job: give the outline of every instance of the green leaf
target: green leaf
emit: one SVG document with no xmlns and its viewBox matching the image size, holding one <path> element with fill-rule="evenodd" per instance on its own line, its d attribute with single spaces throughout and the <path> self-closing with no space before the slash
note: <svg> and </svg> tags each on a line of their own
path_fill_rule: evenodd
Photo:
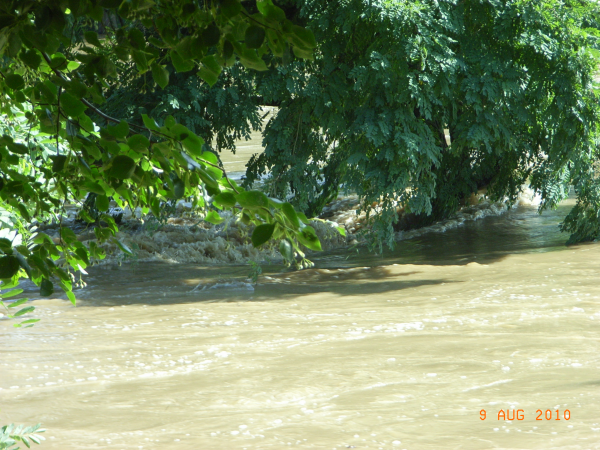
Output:
<svg viewBox="0 0 600 450">
<path fill-rule="evenodd" d="M 190 131 L 186 138 L 181 141 L 185 149 L 189 151 L 193 156 L 198 156 L 202 155 L 202 145 L 204 144 L 204 140 L 195 134 Z"/>
<path fill-rule="evenodd" d="M 83 187 L 89 191 L 90 192 L 100 195 L 104 195 L 105 191 L 103 187 L 99 184 L 95 182 L 89 181 L 88 181 L 84 183 Z"/>
<path fill-rule="evenodd" d="M 109 134 L 114 137 L 118 139 L 124 139 L 129 133 L 129 124 L 125 121 L 121 120 L 118 125 L 111 126 L 107 126 L 105 130 Z"/>
<path fill-rule="evenodd" d="M 219 185 L 217 180 L 215 180 L 213 176 L 209 173 L 202 169 L 198 169 L 198 173 L 201 179 L 205 184 L 208 187 L 210 187 L 217 190 L 219 189 Z"/>
<path fill-rule="evenodd" d="M 122 180 L 129 178 L 133 175 L 136 165 L 134 160 L 128 156 L 124 155 L 119 155 L 114 158 L 112 162 L 112 166 L 109 172 L 110 176 Z"/>
<path fill-rule="evenodd" d="M 313 60 L 314 58 L 313 52 L 310 50 L 304 49 L 300 47 L 296 46 L 293 47 L 293 52 L 296 57 L 300 59 L 302 59 Z"/>
<path fill-rule="evenodd" d="M 42 319 L 30 319 L 20 322 L 21 325 L 33 323 L 39 322 Z M 40 444 L 40 442 L 38 442 L 37 438 L 34 438 L 34 436 L 30 436 L 30 439 L 36 443 L 36 444 Z"/>
<path fill-rule="evenodd" d="M 43 278 L 40 284 L 40 295 L 44 297 L 48 297 L 54 293 L 54 288 L 53 284 L 49 279 L 45 278 Z"/>
<path fill-rule="evenodd" d="M 223 222 L 225 220 L 215 211 L 210 211 L 206 216 L 204 220 L 215 225 L 217 225 Z"/>
<path fill-rule="evenodd" d="M 53 162 L 52 167 L 52 172 L 57 173 L 61 172 L 64 168 L 67 161 L 67 156 L 65 155 L 53 155 L 49 157 L 51 158 Z"/>
<path fill-rule="evenodd" d="M 308 219 L 305 214 L 301 212 L 297 212 L 297 215 L 301 222 L 303 222 L 305 224 L 309 224 L 310 221 Z"/>
<path fill-rule="evenodd" d="M 258 247 L 268 241 L 271 237 L 273 233 L 275 228 L 275 224 L 261 224 L 256 227 L 252 234 L 251 239 L 252 243 L 254 247 Z"/>
<path fill-rule="evenodd" d="M 300 226 L 300 222 L 293 206 L 289 203 L 284 203 L 281 208 L 286 217 L 290 222 L 294 228 L 298 229 Z"/>
<path fill-rule="evenodd" d="M 260 48 L 263 44 L 265 39 L 265 32 L 264 28 L 256 25 L 251 25 L 253 26 L 248 27 L 245 33 L 245 39 L 246 47 L 252 49 L 256 49 Z"/>
<path fill-rule="evenodd" d="M 272 19 L 279 21 L 282 21 L 286 19 L 285 12 L 280 8 L 274 5 L 271 0 L 258 0 L 256 4 L 259 12 L 267 18 Z"/>
<path fill-rule="evenodd" d="M 154 63 L 151 68 L 154 81 L 163 89 L 168 85 L 169 81 L 169 73 L 165 65 L 161 65 Z"/>
<path fill-rule="evenodd" d="M 90 265 L 88 253 L 86 249 L 82 246 L 83 247 L 80 247 L 75 250 L 75 254 L 87 265 Z"/>
<path fill-rule="evenodd" d="M 17 205 L 17 210 L 18 208 L 20 214 L 27 222 L 31 222 L 31 218 L 29 212 L 27 208 L 24 203 L 20 203 L 18 204 Z"/>
<path fill-rule="evenodd" d="M 212 87 L 216 83 L 221 72 L 222 68 L 217 61 L 214 55 L 210 55 L 202 58 L 202 65 L 198 73 L 198 76 L 208 83 Z"/>
<path fill-rule="evenodd" d="M 117 239 L 113 237 L 112 241 L 125 253 L 129 255 L 133 255 L 133 253 L 131 249 L 128 246 Z"/>
<path fill-rule="evenodd" d="M 36 307 L 32 306 L 28 306 L 18 311 L 12 316 L 17 317 L 18 317 L 23 315 L 34 311 Z"/>
<path fill-rule="evenodd" d="M 298 241 L 306 247 L 312 250 L 318 251 L 322 250 L 320 242 L 316 233 L 314 229 L 310 226 L 305 226 L 300 232 L 296 234 Z"/>
<path fill-rule="evenodd" d="M 109 200 L 107 196 L 105 195 L 98 195 L 95 200 L 95 205 L 98 210 L 99 211 L 104 212 L 108 210 L 109 208 Z"/>
<path fill-rule="evenodd" d="M 207 47 L 211 47 L 216 45 L 219 41 L 221 33 L 219 28 L 212 22 L 208 27 L 203 30 L 201 35 L 203 41 Z"/>
<path fill-rule="evenodd" d="M 22 89 L 25 85 L 24 80 L 22 76 L 17 74 L 10 74 L 5 77 L 5 82 L 8 87 L 14 90 L 18 90 Z"/>
<path fill-rule="evenodd" d="M 265 61 L 259 57 L 255 50 L 251 49 L 244 48 L 237 52 L 240 60 L 245 67 L 255 70 L 260 71 L 266 71 L 267 67 Z"/>
<path fill-rule="evenodd" d="M 284 239 L 280 241 L 279 250 L 284 259 L 290 262 L 293 262 L 294 258 L 294 252 L 292 244 L 286 239 Z"/>
<path fill-rule="evenodd" d="M 23 289 L 15 289 L 13 290 L 2 294 L 2 298 L 4 299 L 12 297 L 16 295 L 18 295 L 23 292 Z M 25 298 L 18 300 L 9 304 L 7 308 L 13 308 L 21 305 L 27 302 L 29 300 Z"/>
<path fill-rule="evenodd" d="M 183 197 L 185 193 L 185 184 L 181 179 L 177 179 L 173 182 L 174 187 L 173 191 L 176 199 L 179 199 Z"/>
<path fill-rule="evenodd" d="M 346 231 L 344 227 L 338 226 L 334 228 L 336 228 L 336 229 L 340 234 L 341 235 L 345 237 L 346 237 Z"/>
<path fill-rule="evenodd" d="M 268 197 L 263 193 L 259 191 L 254 190 L 252 191 L 247 191 L 236 195 L 236 200 L 243 208 L 254 209 L 265 207 L 266 208 L 269 204 Z"/>
<path fill-rule="evenodd" d="M 73 230 L 69 228 L 65 227 L 61 227 L 59 230 L 59 235 L 63 241 L 64 241 L 69 244 L 77 241 L 77 237 Z"/>
<path fill-rule="evenodd" d="M 195 66 L 195 62 L 188 60 L 184 60 L 176 51 L 172 50 L 170 53 L 170 55 L 173 66 L 177 72 L 186 72 L 192 70 Z"/>
<path fill-rule="evenodd" d="M 133 150 L 140 153 L 146 153 L 150 145 L 150 141 L 144 136 L 140 134 L 136 134 L 132 136 L 127 140 L 127 145 Z"/>
<path fill-rule="evenodd" d="M 18 260 L 15 256 L 9 255 L 11 256 L 5 256 L 0 259 L 0 279 L 6 279 L 11 278 L 20 270 L 20 265 Z"/>
<path fill-rule="evenodd" d="M 223 192 L 213 197 L 213 202 L 215 202 L 224 207 L 234 207 L 236 204 L 236 198 L 234 194 L 229 192 Z"/>
<path fill-rule="evenodd" d="M 134 50 L 133 49 L 132 54 L 133 59 L 137 66 L 139 73 L 141 74 L 145 73 L 148 69 L 148 64 L 147 57 L 145 52 L 141 50 Z"/>
<path fill-rule="evenodd" d="M 97 47 L 101 48 L 101 44 L 98 38 L 98 36 L 96 32 L 92 31 L 88 31 L 84 32 L 84 37 L 87 42 L 88 43 Z"/>
<path fill-rule="evenodd" d="M 12 254 L 12 243 L 9 239 L 5 238 L 0 238 L 0 249 L 3 253 L 8 254 Z"/>
<path fill-rule="evenodd" d="M 67 64 L 67 72 L 71 72 L 77 69 L 81 64 L 80 62 L 74 61 L 69 61 Z"/>
<path fill-rule="evenodd" d="M 159 132 L 160 130 L 159 126 L 157 125 L 155 120 L 147 115 L 146 114 L 142 114 L 142 118 L 145 126 L 149 129 L 153 131 Z"/>
<path fill-rule="evenodd" d="M 167 127 L 170 131 L 176 124 L 177 126 L 177 122 L 175 119 L 172 115 L 168 115 L 165 119 L 164 123 L 166 128 Z"/>
<path fill-rule="evenodd" d="M 222 0 L 220 6 L 222 15 L 226 18 L 229 19 L 233 18 L 241 12 L 242 7 L 239 0 Z"/>
<path fill-rule="evenodd" d="M 76 298 L 74 294 L 71 290 L 68 290 L 65 292 L 67 296 L 71 303 L 75 306 L 76 304 Z"/>
<path fill-rule="evenodd" d="M 219 165 L 219 161 L 217 157 L 214 152 L 208 151 L 204 151 L 200 156 L 201 159 L 205 161 L 215 165 Z"/>
<path fill-rule="evenodd" d="M 24 52 L 21 52 L 20 57 L 23 62 L 28 66 L 34 70 L 37 70 L 41 62 L 41 58 L 38 53 L 34 50 L 29 50 Z"/>
<path fill-rule="evenodd" d="M 74 118 L 78 117 L 80 115 L 85 111 L 86 107 L 78 98 L 68 92 L 63 92 L 60 98 L 60 105 L 65 114 Z"/>
<path fill-rule="evenodd" d="M 312 49 L 316 48 L 316 41 L 313 33 L 308 29 L 296 25 L 292 25 L 292 35 L 291 37 L 293 44 L 306 49 Z"/>
<path fill-rule="evenodd" d="M 158 198 L 155 197 L 151 199 L 150 203 L 150 207 L 151 211 L 155 217 L 155 218 L 159 218 L 160 216 L 160 202 Z"/>
</svg>

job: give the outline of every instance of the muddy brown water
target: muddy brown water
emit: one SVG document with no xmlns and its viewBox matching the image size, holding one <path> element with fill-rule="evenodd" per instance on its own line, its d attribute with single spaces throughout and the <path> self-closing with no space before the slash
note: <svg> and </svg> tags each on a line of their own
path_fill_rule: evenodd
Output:
<svg viewBox="0 0 600 450">
<path fill-rule="evenodd" d="M 0 320 L 0 423 L 43 423 L 48 431 L 41 449 L 348 449 L 600 449 L 600 246 L 594 243 L 567 248 L 556 226 L 569 207 L 569 201 L 557 211 L 539 216 L 533 207 L 523 207 L 440 233 L 430 233 L 399 243 L 397 249 L 377 256 L 345 249 L 317 256 L 316 268 L 293 273 L 268 265 L 257 287 L 245 282 L 248 266 L 219 267 L 152 263 L 92 268 L 76 308 L 61 298 L 33 300 L 40 322 L 30 329 L 14 329 L 8 321 Z"/>
</svg>

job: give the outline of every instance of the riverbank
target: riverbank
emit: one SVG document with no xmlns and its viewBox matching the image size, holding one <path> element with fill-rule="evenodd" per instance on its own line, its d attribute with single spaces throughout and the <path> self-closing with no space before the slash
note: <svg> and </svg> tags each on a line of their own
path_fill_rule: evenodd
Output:
<svg viewBox="0 0 600 450">
<path fill-rule="evenodd" d="M 120 230 L 116 237 L 132 251 L 128 256 L 113 242 L 107 242 L 101 245 L 108 257 L 96 263 L 100 265 L 123 263 L 162 262 L 189 264 L 203 264 L 234 265 L 255 262 L 261 264 L 281 264 L 281 257 L 276 243 L 268 243 L 257 249 L 252 246 L 250 238 L 253 229 L 238 221 L 228 212 L 223 213 L 224 222 L 216 226 L 203 221 L 202 214 L 191 211 L 188 204 L 180 202 L 169 218 L 160 222 L 151 216 L 143 218 L 129 210 L 122 211 Z M 364 244 L 369 230 L 365 228 L 366 214 L 356 212 L 359 205 L 358 197 L 354 195 L 341 196 L 325 208 L 320 217 L 311 222 L 325 251 L 347 248 Z M 399 241 L 416 238 L 428 233 L 442 233 L 461 226 L 466 223 L 490 216 L 504 214 L 508 209 L 507 204 L 490 202 L 483 192 L 471 197 L 467 205 L 450 218 L 427 227 L 396 233 L 395 240 Z M 63 224 L 74 229 L 83 243 L 95 240 L 95 236 L 91 229 L 75 224 L 76 210 L 71 209 Z M 514 206 L 536 204 L 537 200 L 526 187 Z M 46 227 L 45 232 L 58 241 L 58 228 Z M 345 237 L 336 229 L 338 225 L 346 231 Z"/>
</svg>

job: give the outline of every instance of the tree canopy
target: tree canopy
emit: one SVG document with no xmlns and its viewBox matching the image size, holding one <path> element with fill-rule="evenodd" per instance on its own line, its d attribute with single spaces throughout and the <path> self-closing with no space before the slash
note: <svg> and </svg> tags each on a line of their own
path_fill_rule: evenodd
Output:
<svg viewBox="0 0 600 450">
<path fill-rule="evenodd" d="M 341 186 L 359 193 L 366 211 L 376 201 L 383 211 L 374 218 L 373 235 L 389 242 L 398 228 L 425 225 L 453 214 L 472 193 L 485 186 L 491 198 L 514 200 L 526 182 L 543 198 L 539 209 L 555 208 L 574 185 L 578 203 L 562 224 L 562 230 L 571 233 L 571 242 L 594 239 L 600 234 L 600 187 L 597 176 L 600 106 L 594 74 L 598 69 L 600 14 L 596 1 L 519 0 L 399 1 L 350 1 L 301 0 L 286 2 L 316 35 L 317 46 L 314 60 L 301 60 L 253 75 L 262 100 L 281 109 L 265 130 L 265 151 L 250 163 L 249 180 L 265 173 L 277 174 L 274 185 L 293 194 L 297 205 L 310 215 L 319 213 L 324 204 L 338 193 Z M 398 207 L 403 207 L 404 220 L 398 221 Z"/>
</svg>

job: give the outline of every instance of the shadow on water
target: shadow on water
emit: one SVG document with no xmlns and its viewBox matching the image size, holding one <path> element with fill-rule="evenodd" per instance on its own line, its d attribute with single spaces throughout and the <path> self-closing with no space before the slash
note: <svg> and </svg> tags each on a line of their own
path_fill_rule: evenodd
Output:
<svg viewBox="0 0 600 450">
<path fill-rule="evenodd" d="M 78 307 L 130 305 L 135 304 L 158 305 L 203 302 L 242 302 L 284 300 L 302 295 L 328 292 L 342 296 L 357 295 L 357 286 L 360 286 L 360 295 L 390 293 L 427 285 L 435 285 L 454 282 L 447 279 L 398 280 L 399 277 L 420 274 L 416 271 L 399 274 L 393 274 L 384 266 L 349 269 L 345 271 L 335 271 L 324 269 L 309 269 L 305 271 L 275 274 L 257 285 L 252 285 L 245 280 L 248 267 L 221 267 L 177 266 L 152 263 L 140 268 L 123 267 L 117 271 L 106 268 L 99 269 L 88 279 L 88 287 L 78 292 Z"/>
<path fill-rule="evenodd" d="M 354 267 L 358 265 L 372 266 L 377 265 L 400 264 L 462 265 L 474 262 L 482 264 L 490 264 L 501 260 L 510 254 L 558 251 L 566 249 L 565 243 L 569 236 L 558 230 L 558 225 L 573 205 L 568 200 L 555 211 L 546 211 L 540 215 L 535 207 L 519 207 L 499 216 L 489 216 L 476 221 L 469 221 L 458 227 L 442 232 L 429 232 L 419 237 L 398 242 L 394 251 L 386 250 L 380 255 L 371 254 L 366 248 L 360 248 L 358 253 L 351 254 L 347 249 L 333 251 L 314 260 L 318 267 Z"/>
<path fill-rule="evenodd" d="M 282 300 L 299 295 L 328 292 L 342 296 L 355 295 L 358 284 L 363 295 L 393 292 L 425 285 L 434 285 L 453 282 L 449 279 L 415 280 L 399 280 L 397 272 L 391 276 L 386 267 L 393 264 L 434 265 L 465 265 L 469 263 L 492 264 L 512 254 L 557 251 L 564 250 L 567 236 L 559 232 L 558 225 L 572 205 L 566 204 L 555 210 L 539 215 L 534 207 L 520 207 L 500 216 L 491 216 L 475 221 L 471 221 L 442 233 L 430 232 L 409 240 L 400 241 L 393 251 L 386 251 L 381 255 L 372 254 L 364 247 L 357 252 L 347 248 L 314 255 L 315 268 L 301 272 L 287 271 L 279 265 L 263 265 L 262 282 L 255 286 L 248 282 L 249 266 L 204 266 L 152 262 L 111 267 L 107 266 L 91 268 L 86 279 L 88 286 L 76 293 L 79 300 L 78 306 L 111 306 L 123 304 L 161 304 L 217 301 L 226 302 Z"/>
</svg>

